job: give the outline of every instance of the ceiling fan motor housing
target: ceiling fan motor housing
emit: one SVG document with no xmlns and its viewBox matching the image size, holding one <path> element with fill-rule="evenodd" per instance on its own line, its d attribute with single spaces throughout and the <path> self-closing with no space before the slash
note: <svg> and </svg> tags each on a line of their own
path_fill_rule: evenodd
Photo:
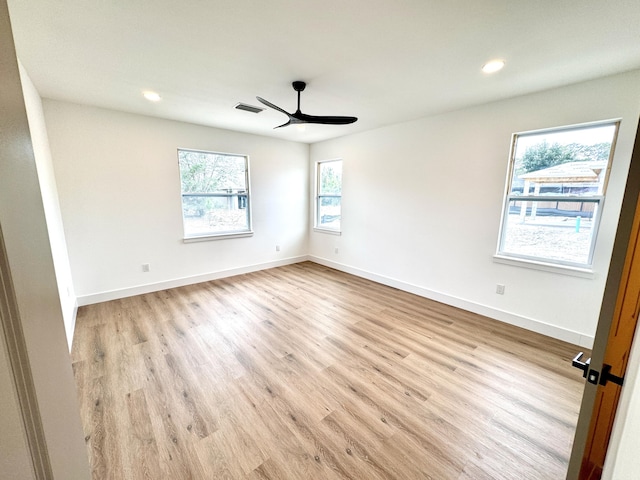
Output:
<svg viewBox="0 0 640 480">
<path fill-rule="evenodd" d="M 303 81 L 295 81 L 291 83 L 295 91 L 299 92 L 304 91 L 306 87 L 306 83 Z"/>
</svg>

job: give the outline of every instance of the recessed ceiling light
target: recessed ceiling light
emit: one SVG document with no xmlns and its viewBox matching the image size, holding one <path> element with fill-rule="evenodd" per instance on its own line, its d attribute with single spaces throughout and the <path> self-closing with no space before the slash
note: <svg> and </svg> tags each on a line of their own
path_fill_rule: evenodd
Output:
<svg viewBox="0 0 640 480">
<path fill-rule="evenodd" d="M 161 100 L 161 96 L 157 93 L 152 91 L 143 91 L 143 96 L 148 100 L 153 102 L 157 102 Z"/>
<path fill-rule="evenodd" d="M 488 74 L 497 72 L 503 68 L 505 64 L 505 61 L 501 59 L 496 59 L 488 62 L 483 65 L 482 70 L 483 72 Z"/>
</svg>

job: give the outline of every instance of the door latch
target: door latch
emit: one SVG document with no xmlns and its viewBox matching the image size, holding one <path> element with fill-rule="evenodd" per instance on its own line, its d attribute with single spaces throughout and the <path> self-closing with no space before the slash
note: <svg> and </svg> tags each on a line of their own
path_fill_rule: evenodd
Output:
<svg viewBox="0 0 640 480">
<path fill-rule="evenodd" d="M 583 371 L 583 375 L 582 373 L 583 378 L 587 378 L 587 374 L 590 366 L 591 358 L 588 359 L 584 362 L 580 361 L 584 354 L 584 352 L 580 352 L 573 358 L 572 362 L 572 366 L 577 368 Z M 597 383 L 597 379 L 596 377 L 596 381 Z"/>
<path fill-rule="evenodd" d="M 572 360 L 572 366 L 582 370 L 583 374 L 582 373 L 583 378 L 586 378 L 589 383 L 605 386 L 609 381 L 621 386 L 623 385 L 624 377 L 617 376 L 611 373 L 611 365 L 605 364 L 603 366 L 602 373 L 590 368 L 591 358 L 590 358 L 583 362 L 581 359 L 585 353 L 579 352 Z"/>
<path fill-rule="evenodd" d="M 604 364 L 599 384 L 603 386 L 607 384 L 608 380 L 620 386 L 622 386 L 624 382 L 624 377 L 617 376 L 610 373 L 612 366 L 607 364 Z"/>
</svg>

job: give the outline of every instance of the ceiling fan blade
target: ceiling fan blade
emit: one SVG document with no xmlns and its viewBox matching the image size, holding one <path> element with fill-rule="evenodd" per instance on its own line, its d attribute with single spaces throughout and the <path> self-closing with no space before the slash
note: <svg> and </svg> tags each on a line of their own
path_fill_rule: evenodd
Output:
<svg viewBox="0 0 640 480">
<path fill-rule="evenodd" d="M 289 120 L 285 123 L 281 125 L 274 127 L 274 129 L 285 127 L 291 124 L 291 119 Z"/>
<path fill-rule="evenodd" d="M 339 125 L 344 125 L 353 123 L 357 121 L 357 117 L 347 116 L 323 116 L 309 115 L 301 113 L 296 112 L 293 117 L 300 121 L 300 123 L 312 123 L 316 124 Z"/>
<path fill-rule="evenodd" d="M 292 115 L 281 108 L 262 98 L 258 96 L 257 95 L 256 99 L 265 105 L 282 113 L 290 117 Z"/>
<path fill-rule="evenodd" d="M 306 83 L 301 81 L 295 81 L 292 85 L 298 96 L 298 107 L 295 113 L 290 113 L 262 98 L 258 96 L 256 97 L 258 101 L 267 106 L 288 116 L 289 120 L 285 123 L 274 128 L 280 128 L 288 125 L 310 123 L 315 124 L 338 125 L 344 125 L 356 122 L 359 118 L 350 116 L 323 116 L 309 115 L 305 114 L 300 111 L 300 93 L 306 88 Z"/>
</svg>

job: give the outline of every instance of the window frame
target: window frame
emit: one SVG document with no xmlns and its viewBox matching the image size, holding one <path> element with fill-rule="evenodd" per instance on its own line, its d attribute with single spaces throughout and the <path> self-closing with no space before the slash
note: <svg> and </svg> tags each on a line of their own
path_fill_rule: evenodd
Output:
<svg viewBox="0 0 640 480">
<path fill-rule="evenodd" d="M 337 235 L 341 235 L 342 229 L 342 190 L 343 188 L 342 175 L 340 181 L 340 194 L 321 194 L 321 166 L 324 164 L 340 162 L 343 169 L 344 165 L 343 159 L 335 158 L 333 159 L 315 161 L 315 191 L 314 214 L 314 231 Z M 340 228 L 331 228 L 320 224 L 320 203 L 323 198 L 340 198 Z"/>
<path fill-rule="evenodd" d="M 500 263 L 522 266 L 563 273 L 578 274 L 593 274 L 593 261 L 611 168 L 620 127 L 621 119 L 611 119 L 602 121 L 520 132 L 512 134 L 501 216 L 497 245 L 494 260 Z M 512 193 L 517 145 L 518 138 L 544 134 L 557 133 L 595 128 L 605 126 L 613 126 L 614 130 L 611 141 L 611 145 L 605 169 L 603 173 L 602 188 L 597 194 L 589 195 L 518 195 Z M 592 230 L 586 263 L 573 262 L 566 260 L 508 252 L 504 251 L 510 203 L 517 202 L 542 202 L 592 203 L 596 204 L 592 218 Z"/>
<path fill-rule="evenodd" d="M 183 227 L 183 242 L 187 243 L 223 239 L 248 237 L 253 235 L 252 220 L 251 188 L 250 183 L 250 160 L 249 155 L 187 148 L 177 148 L 178 166 L 178 173 L 180 189 L 181 212 Z M 245 168 L 245 192 L 242 196 L 246 198 L 246 201 L 243 210 L 246 210 L 247 224 L 247 228 L 235 230 L 215 231 L 211 231 L 200 234 L 187 234 L 186 225 L 186 219 L 184 213 L 184 201 L 185 197 L 201 197 L 226 198 L 241 197 L 238 193 L 203 192 L 201 193 L 184 193 L 182 190 L 182 177 L 180 171 L 180 152 L 190 152 L 218 156 L 223 156 L 244 158 Z"/>
</svg>

